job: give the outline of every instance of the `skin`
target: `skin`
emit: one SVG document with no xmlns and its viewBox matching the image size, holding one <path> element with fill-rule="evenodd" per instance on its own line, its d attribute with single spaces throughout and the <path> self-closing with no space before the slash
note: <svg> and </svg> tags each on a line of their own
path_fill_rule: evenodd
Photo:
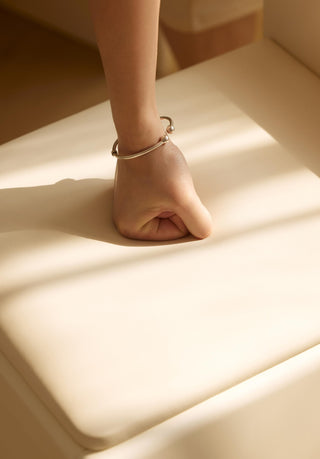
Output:
<svg viewBox="0 0 320 459">
<path fill-rule="evenodd" d="M 164 135 L 164 127 L 161 121 L 156 102 L 155 84 L 160 0 L 90 0 L 96 35 L 108 87 L 113 118 L 119 141 L 119 155 L 133 154 L 154 144 Z M 180 238 L 190 233 L 198 238 L 205 238 L 211 233 L 212 225 L 210 214 L 201 202 L 194 188 L 193 181 L 184 157 L 179 148 L 170 141 L 156 150 L 139 158 L 127 160 L 117 160 L 114 188 L 113 219 L 119 232 L 129 238 L 145 240 L 168 240 Z"/>
</svg>

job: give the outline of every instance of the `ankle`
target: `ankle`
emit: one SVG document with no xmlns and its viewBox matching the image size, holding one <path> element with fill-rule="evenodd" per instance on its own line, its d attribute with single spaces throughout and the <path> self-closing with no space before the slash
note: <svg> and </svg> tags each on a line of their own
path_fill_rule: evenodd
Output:
<svg viewBox="0 0 320 459">
<path fill-rule="evenodd" d="M 157 143 L 164 134 L 165 128 L 160 119 L 160 116 L 152 118 L 144 119 L 135 118 L 130 125 L 120 129 L 117 129 L 118 133 L 118 142 L 119 140 L 118 148 L 119 154 L 123 154 L 125 155 L 134 153 L 149 147 Z"/>
</svg>

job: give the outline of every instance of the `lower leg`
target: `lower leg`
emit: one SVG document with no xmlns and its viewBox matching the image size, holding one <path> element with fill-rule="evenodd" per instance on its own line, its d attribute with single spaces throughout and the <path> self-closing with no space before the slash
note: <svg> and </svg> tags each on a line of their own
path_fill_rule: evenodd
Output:
<svg viewBox="0 0 320 459">
<path fill-rule="evenodd" d="M 157 51 L 158 23 L 160 0 L 91 0 L 91 4 L 98 43 L 106 77 L 114 121 L 119 141 L 119 151 L 137 151 L 157 141 L 163 132 L 158 113 L 155 94 L 155 82 Z"/>
<path fill-rule="evenodd" d="M 164 129 L 161 123 L 156 102 L 155 83 L 157 52 L 158 27 L 160 0 L 91 0 L 91 5 L 98 43 L 107 81 L 113 117 L 119 140 L 119 154 L 127 155 L 143 149 L 156 143 L 163 134 Z M 114 188 L 113 218 L 118 230 L 125 236 L 137 239 L 160 240 L 176 239 L 190 233 L 199 238 L 207 237 L 211 230 L 211 218 L 195 191 L 190 173 L 182 153 L 171 141 L 155 151 L 139 158 L 124 160 L 118 159 Z"/>
</svg>

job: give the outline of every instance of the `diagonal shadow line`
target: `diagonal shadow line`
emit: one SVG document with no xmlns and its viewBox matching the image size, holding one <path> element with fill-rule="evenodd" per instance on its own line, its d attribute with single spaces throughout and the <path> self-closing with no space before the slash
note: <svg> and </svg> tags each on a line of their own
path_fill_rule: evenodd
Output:
<svg viewBox="0 0 320 459">
<path fill-rule="evenodd" d="M 116 130 L 110 121 L 111 115 L 109 100 L 93 107 L 38 129 L 36 133 L 29 133 L 19 138 L 1 145 L 1 169 L 2 173 L 17 171 L 47 163 L 74 158 L 92 157 L 97 151 L 101 151 L 110 140 L 116 138 Z M 220 109 L 215 112 L 219 114 L 213 117 L 212 110 L 212 105 L 205 97 L 199 101 L 199 97 L 196 102 L 201 104 L 202 112 L 191 128 L 209 126 L 213 123 L 221 125 L 220 133 L 229 131 L 230 122 L 234 117 L 223 113 L 224 106 L 220 101 Z M 186 105 L 186 98 L 185 94 L 175 103 L 174 112 L 178 115 L 188 109 L 193 102 L 193 97 Z M 189 132 L 189 126 L 179 125 L 179 133 Z M 226 121 L 228 126 L 223 128 Z"/>
<path fill-rule="evenodd" d="M 54 184 L 34 187 L 10 188 L 0 190 L 0 233 L 31 230 L 54 230 L 86 238 L 123 246 L 141 246 L 170 245 L 179 241 L 163 241 L 165 242 L 132 240 L 124 237 L 119 234 L 113 224 L 111 216 L 112 212 L 113 180 L 93 179 L 85 179 L 81 180 L 65 179 Z"/>
<path fill-rule="evenodd" d="M 207 72 L 199 73 L 204 84 L 212 94 L 199 94 L 192 91 L 188 94 L 176 92 L 180 88 L 175 88 L 175 103 L 174 112 L 178 115 L 185 112 L 195 103 L 201 106 L 201 112 L 196 120 L 192 121 L 192 129 L 196 131 L 196 126 L 213 125 L 231 120 L 230 111 L 224 115 L 223 106 L 236 105 L 240 110 L 270 134 L 312 169 L 316 174 L 320 175 L 318 123 L 319 116 L 318 91 L 319 80 L 306 74 L 307 70 L 300 65 L 278 46 L 273 43 L 265 41 L 262 46 L 258 44 L 238 50 L 233 54 L 233 58 L 220 57 L 206 63 Z M 70 144 L 68 157 L 87 155 L 88 151 L 92 151 L 92 143 L 100 145 L 105 142 L 105 130 L 115 132 L 110 123 L 105 124 L 105 114 L 106 108 L 105 104 L 94 107 L 94 112 L 77 114 L 77 123 L 68 119 L 60 128 L 58 135 L 52 127 L 46 128 L 33 146 L 34 154 L 25 156 L 28 164 L 36 158 L 36 162 L 46 162 L 46 154 L 50 159 L 65 158 L 65 144 Z M 4 159 L 3 170 L 7 167 L 11 169 L 13 163 L 21 164 L 21 150 L 18 155 L 19 161 L 12 161 L 12 152 L 9 145 L 8 154 L 2 155 Z M 178 127 L 183 137 L 184 131 L 188 131 L 188 125 Z M 213 109 L 215 98 L 217 99 L 217 109 Z M 307 82 L 313 90 L 307 90 Z M 28 149 L 23 142 L 23 150 Z M 108 117 L 112 116 L 107 108 Z M 292 78 L 288 78 L 290 70 Z M 28 137 L 25 141 L 28 147 Z M 19 144 L 13 148 L 19 149 Z M 96 116 L 101 112 L 102 117 Z M 90 133 L 90 142 L 87 141 Z M 236 81 L 233 75 L 237 75 Z"/>
<path fill-rule="evenodd" d="M 4 304 L 10 297 L 24 292 L 33 288 L 50 284 L 72 278 L 85 276 L 89 274 L 106 271 L 112 269 L 112 271 L 124 265 L 133 265 L 145 262 L 154 258 L 154 252 L 133 258 L 122 259 L 118 261 L 113 261 L 109 263 L 103 262 L 89 268 L 78 268 L 68 273 L 64 272 L 59 274 L 42 279 L 38 279 L 20 286 L 3 291 L 0 295 L 0 304 Z M 214 236 L 209 239 L 202 241 L 201 245 L 195 244 L 189 245 L 187 250 L 192 251 L 198 250 L 207 251 L 209 246 L 215 246 L 238 239 L 271 229 L 283 226 L 288 226 L 307 219 L 315 219 L 320 217 L 320 207 L 297 215 L 289 216 L 273 220 L 240 230 L 229 232 L 220 236 Z M 169 256 L 174 256 L 182 250 L 178 245 L 173 248 L 167 248 L 161 252 L 157 252 L 157 258 L 163 258 Z"/>
<path fill-rule="evenodd" d="M 213 155 L 206 160 L 206 167 L 203 167 L 203 163 L 196 161 L 190 165 L 191 172 L 198 191 L 201 196 L 215 199 L 226 193 L 234 192 L 243 188 L 262 181 L 268 178 L 291 173 L 303 169 L 300 163 L 283 152 L 280 146 L 276 145 L 258 147 L 231 154 L 215 157 Z"/>
<path fill-rule="evenodd" d="M 80 158 L 86 156 L 93 156 L 97 147 L 101 150 L 101 145 L 105 146 L 106 140 L 105 138 L 108 125 L 103 117 L 98 117 L 96 124 L 90 117 L 86 118 L 86 122 L 82 122 L 83 111 L 38 129 L 34 132 L 29 133 L 0 145 L 1 157 L 1 169 L 2 173 L 7 173 L 45 164 L 73 158 Z M 77 118 L 78 122 L 76 126 L 70 122 L 72 117 Z M 115 136 L 114 132 L 106 134 L 112 138 Z"/>
<path fill-rule="evenodd" d="M 0 233 L 25 230 L 40 229 L 55 230 L 91 239 L 123 246 L 148 246 L 177 244 L 180 240 L 159 242 L 130 240 L 121 236 L 114 227 L 111 219 L 112 207 L 113 180 L 93 179 L 84 179 L 80 180 L 66 179 L 53 184 L 33 187 L 8 188 L 0 190 Z M 209 197 L 215 200 L 222 194 L 262 180 L 267 177 L 288 173 L 299 168 L 299 164 L 280 154 L 277 148 L 273 146 L 262 147 L 209 159 L 205 169 L 197 162 L 190 166 L 200 195 L 204 197 Z M 239 170 L 246 172 L 239 174 Z"/>
<path fill-rule="evenodd" d="M 32 248 L 57 242 L 59 235 L 55 231 L 122 246 L 160 246 L 184 243 L 194 239 L 190 237 L 172 241 L 140 241 L 127 239 L 119 234 L 115 228 L 111 219 L 112 207 L 113 180 L 91 179 L 74 180 L 66 179 L 55 184 L 33 187 L 8 188 L 0 190 L 0 233 L 8 233 L 0 242 L 1 258 L 32 245 Z M 207 166 L 204 170 L 202 165 L 197 162 L 190 165 L 196 187 L 200 196 L 204 199 L 210 198 L 213 204 L 223 194 L 264 179 L 266 177 L 289 173 L 299 167 L 298 163 L 289 161 L 273 146 L 268 145 L 260 148 L 256 148 L 221 156 L 207 160 Z M 36 236 L 32 236 L 32 231 L 44 230 Z M 9 236 L 9 232 L 17 232 L 13 238 Z M 245 174 L 239 174 L 238 170 L 245 171 Z"/>
<path fill-rule="evenodd" d="M 234 55 L 234 59 L 220 59 L 218 64 L 207 62 L 212 66 L 211 81 L 216 90 L 220 91 L 226 97 L 244 113 L 265 130 L 294 156 L 320 177 L 319 147 L 319 123 L 320 83 L 319 78 L 299 63 L 278 45 L 273 42 L 264 40 L 262 51 L 259 43 L 238 50 Z M 236 82 L 233 75 L 237 75 Z M 257 94 L 259 99 L 257 104 Z"/>
<path fill-rule="evenodd" d="M 35 247 L 56 242 L 59 235 L 51 231 L 57 231 L 61 234 L 65 233 L 113 244 L 131 247 L 142 246 L 146 247 L 176 245 L 194 240 L 193 236 L 178 240 L 157 242 L 132 240 L 125 238 L 119 234 L 113 225 L 111 216 L 113 185 L 113 180 L 91 179 L 76 180 L 70 179 L 65 179 L 54 184 L 34 187 L 11 188 L 0 190 L 0 232 L 18 232 L 16 237 L 12 238 L 8 235 L 2 239 L 0 247 L 3 260 L 7 251 L 9 255 L 29 246 Z M 288 173 L 298 167 L 297 163 L 287 161 L 286 157 L 282 158 L 277 149 L 269 146 L 218 157 L 208 161 L 205 171 L 197 162 L 191 166 L 197 188 L 201 196 L 211 196 L 214 201 L 226 192 L 259 181 L 267 176 L 271 176 Z M 49 230 L 37 235 L 32 235 L 32 230 Z M 245 170 L 246 174 L 239 174 L 238 170 Z M 245 182 L 242 175 L 246 177 Z"/>
<path fill-rule="evenodd" d="M 224 456 L 226 452 L 226 438 L 229 438 L 236 424 L 241 428 L 237 430 L 235 441 L 241 441 L 243 435 L 248 428 L 248 421 L 255 422 L 265 427 L 274 417 L 272 411 L 279 406 L 279 413 L 283 414 L 284 403 L 288 407 L 288 398 L 291 403 L 298 397 L 302 400 L 306 385 L 315 392 L 320 369 L 315 364 L 312 369 L 308 368 L 306 372 L 298 376 L 294 374 L 292 379 L 281 385 L 276 378 L 277 384 L 269 386 L 267 391 L 259 380 L 255 382 L 255 386 L 258 390 L 259 397 L 255 393 L 252 398 L 245 397 L 238 403 L 222 411 L 218 409 L 218 414 L 212 409 L 214 405 L 211 406 L 211 416 L 207 416 L 207 408 L 202 419 L 197 418 L 198 423 L 190 422 L 191 417 L 187 415 L 187 420 L 177 436 L 167 435 L 170 428 L 170 421 L 164 430 L 161 425 L 154 434 L 156 443 L 162 446 L 154 452 L 147 456 L 151 459 L 160 459 L 174 455 L 175 459 L 181 458 L 186 459 L 188 451 L 197 451 L 198 454 L 189 456 L 192 458 L 196 457 L 207 458 L 207 451 L 215 452 L 219 458 Z M 237 385 L 246 384 L 251 379 L 265 371 L 271 371 L 274 367 L 282 364 L 289 359 L 308 351 L 318 345 L 317 342 L 296 350 L 291 355 L 283 354 L 268 366 L 262 365 L 244 379 L 240 378 L 228 386 L 213 394 L 208 393 L 208 397 L 201 402 L 189 407 L 191 410 L 200 403 L 212 400 L 214 396 L 228 396 L 228 390 L 237 391 Z M 303 423 L 303 417 L 299 420 Z M 265 430 L 261 430 L 261 436 Z M 239 393 L 235 396 L 239 398 Z M 271 379 L 276 377 L 272 375 Z"/>
</svg>

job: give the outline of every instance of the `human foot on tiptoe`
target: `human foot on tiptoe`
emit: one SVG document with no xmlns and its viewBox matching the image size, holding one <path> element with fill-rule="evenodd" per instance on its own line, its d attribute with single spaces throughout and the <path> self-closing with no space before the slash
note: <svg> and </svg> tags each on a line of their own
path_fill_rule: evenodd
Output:
<svg viewBox="0 0 320 459">
<path fill-rule="evenodd" d="M 200 200 L 194 188 L 193 182 L 185 159 L 178 147 L 170 141 L 156 150 L 138 158 L 127 160 L 118 160 L 117 164 L 114 187 L 113 218 L 116 226 L 121 234 L 130 238 L 144 240 L 171 240 L 180 238 L 190 233 L 194 236 L 201 239 L 207 237 L 211 233 L 212 225 L 211 216 Z M 128 154 L 127 150 L 124 154 Z"/>
</svg>

